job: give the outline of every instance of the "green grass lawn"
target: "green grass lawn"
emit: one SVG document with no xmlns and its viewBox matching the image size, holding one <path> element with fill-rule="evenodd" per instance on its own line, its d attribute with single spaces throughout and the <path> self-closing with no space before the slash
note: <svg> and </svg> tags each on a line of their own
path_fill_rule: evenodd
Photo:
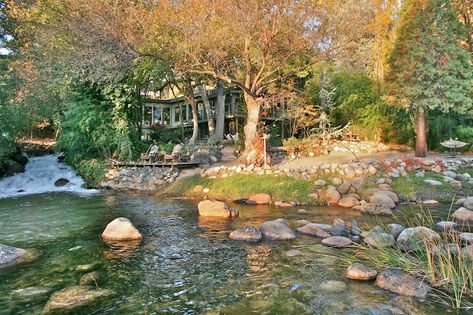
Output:
<svg viewBox="0 0 473 315">
<path fill-rule="evenodd" d="M 273 200 L 290 201 L 310 201 L 307 195 L 315 191 L 315 188 L 312 181 L 297 180 L 288 176 L 282 176 L 264 175 L 260 176 L 242 175 L 235 175 L 224 178 L 211 179 L 205 178 L 195 175 L 176 182 L 164 191 L 163 194 L 170 196 L 199 197 L 204 193 L 194 193 L 193 188 L 197 185 L 201 185 L 210 189 L 210 191 L 207 196 L 220 199 L 231 200 L 247 198 L 256 193 L 269 193 L 273 198 Z"/>
</svg>

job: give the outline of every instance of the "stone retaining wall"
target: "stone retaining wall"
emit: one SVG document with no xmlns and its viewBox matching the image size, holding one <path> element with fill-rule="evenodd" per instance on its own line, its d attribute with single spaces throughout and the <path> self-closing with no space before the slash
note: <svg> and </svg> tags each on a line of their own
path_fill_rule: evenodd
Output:
<svg viewBox="0 0 473 315">
<path fill-rule="evenodd" d="M 129 190 L 152 191 L 158 190 L 166 187 L 170 184 L 174 182 L 179 174 L 179 170 L 177 168 L 167 167 L 158 168 L 158 167 L 153 168 L 149 167 L 130 167 L 132 168 L 115 169 L 111 169 L 107 172 L 105 181 L 101 183 L 101 187 L 106 189 Z"/>
</svg>

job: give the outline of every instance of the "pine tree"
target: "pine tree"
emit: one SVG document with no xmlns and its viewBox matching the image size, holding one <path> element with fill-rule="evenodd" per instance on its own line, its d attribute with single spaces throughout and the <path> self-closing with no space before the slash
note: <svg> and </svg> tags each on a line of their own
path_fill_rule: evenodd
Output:
<svg viewBox="0 0 473 315">
<path fill-rule="evenodd" d="M 398 26 L 396 42 L 389 59 L 390 71 L 387 77 L 387 81 L 390 88 L 390 95 L 398 104 L 408 107 L 415 115 L 416 139 L 416 156 L 424 158 L 426 151 L 426 115 L 429 110 L 439 110 L 445 113 L 453 112 L 465 113 L 473 107 L 473 67 L 469 60 L 469 55 L 462 45 L 466 41 L 467 33 L 460 22 L 450 0 L 409 0 L 404 2 Z"/>
</svg>

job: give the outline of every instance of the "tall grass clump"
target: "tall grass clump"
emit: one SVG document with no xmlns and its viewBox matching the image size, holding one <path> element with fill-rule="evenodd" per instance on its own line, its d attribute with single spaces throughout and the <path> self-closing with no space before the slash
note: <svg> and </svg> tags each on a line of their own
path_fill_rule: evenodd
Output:
<svg viewBox="0 0 473 315">
<path fill-rule="evenodd" d="M 432 239 L 421 234 L 417 241 L 417 250 L 406 252 L 402 250 L 397 243 L 391 247 L 371 247 L 365 244 L 359 244 L 352 254 L 340 256 L 342 262 L 347 265 L 356 261 L 364 262 L 378 269 L 390 267 L 400 268 L 412 275 L 425 280 L 433 287 L 433 297 L 457 309 L 468 309 L 473 308 L 473 248 L 469 251 L 463 249 L 458 231 L 449 230 L 439 233 L 440 239 Z M 434 229 L 435 223 L 430 211 L 421 208 L 412 215 L 401 215 L 398 222 L 405 222 L 408 228 L 422 226 Z M 379 218 L 370 217 L 364 227 L 364 230 L 370 230 L 375 226 L 385 227 Z M 449 211 L 447 219 L 451 216 Z"/>
</svg>

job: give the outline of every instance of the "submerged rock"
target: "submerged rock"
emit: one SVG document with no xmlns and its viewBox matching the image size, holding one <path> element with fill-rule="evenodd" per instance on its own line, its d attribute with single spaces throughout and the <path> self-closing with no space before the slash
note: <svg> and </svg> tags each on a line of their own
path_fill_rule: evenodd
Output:
<svg viewBox="0 0 473 315">
<path fill-rule="evenodd" d="M 229 218 L 238 216 L 238 210 L 230 208 L 226 202 L 209 200 L 205 200 L 198 203 L 198 207 L 199 215 L 209 217 L 216 217 Z"/>
<path fill-rule="evenodd" d="M 343 292 L 345 291 L 347 287 L 345 283 L 341 281 L 333 280 L 329 280 L 320 284 L 319 289 L 326 292 L 335 293 Z"/>
<path fill-rule="evenodd" d="M 100 275 L 99 272 L 95 271 L 84 274 L 85 275 L 81 276 L 79 283 L 81 285 L 88 285 L 95 286 L 98 284 L 98 280 Z"/>
<path fill-rule="evenodd" d="M 11 297 L 16 299 L 27 300 L 32 300 L 34 299 L 43 297 L 51 291 L 51 289 L 46 287 L 35 286 L 31 286 L 31 287 L 22 288 L 14 290 L 11 293 Z"/>
<path fill-rule="evenodd" d="M 114 294 L 113 290 L 103 289 L 93 289 L 92 287 L 82 286 L 72 286 L 56 292 L 52 294 L 43 311 L 43 314 L 57 314 L 74 313 L 84 307 L 95 303 L 99 300 L 110 296 Z"/>
<path fill-rule="evenodd" d="M 262 234 L 265 239 L 272 240 L 291 240 L 296 238 L 296 234 L 286 223 L 281 220 L 275 220 L 271 221 L 267 221 L 260 225 L 259 230 Z"/>
<path fill-rule="evenodd" d="M 316 224 L 313 223 L 309 223 L 305 225 L 296 229 L 296 231 L 302 234 L 313 236 L 317 237 L 326 238 L 331 236 L 331 234 L 327 232 Z"/>
<path fill-rule="evenodd" d="M 381 271 L 378 275 L 376 279 L 376 284 L 383 289 L 402 295 L 424 299 L 431 290 L 431 288 L 421 280 L 410 275 L 400 269 L 394 268 L 388 268 Z"/>
<path fill-rule="evenodd" d="M 361 205 L 361 212 L 364 213 L 375 215 L 393 215 L 390 205 L 385 204 L 371 203 L 365 203 Z"/>
<path fill-rule="evenodd" d="M 130 220 L 124 217 L 119 217 L 114 220 L 108 224 L 102 234 L 102 238 L 105 240 L 116 241 L 141 240 L 142 236 L 140 232 L 134 227 Z"/>
<path fill-rule="evenodd" d="M 34 259 L 37 255 L 34 251 L 30 250 L 23 249 L 0 244 L 0 269 L 12 266 L 21 263 L 30 261 Z"/>
<path fill-rule="evenodd" d="M 376 277 L 378 273 L 377 271 L 363 264 L 359 263 L 355 263 L 351 265 L 347 268 L 346 278 L 354 280 L 361 280 L 365 281 L 370 280 L 374 280 Z"/>
<path fill-rule="evenodd" d="M 262 238 L 262 233 L 257 229 L 253 227 L 247 227 L 234 231 L 229 234 L 229 238 L 233 240 L 252 242 L 259 242 Z"/>
</svg>

